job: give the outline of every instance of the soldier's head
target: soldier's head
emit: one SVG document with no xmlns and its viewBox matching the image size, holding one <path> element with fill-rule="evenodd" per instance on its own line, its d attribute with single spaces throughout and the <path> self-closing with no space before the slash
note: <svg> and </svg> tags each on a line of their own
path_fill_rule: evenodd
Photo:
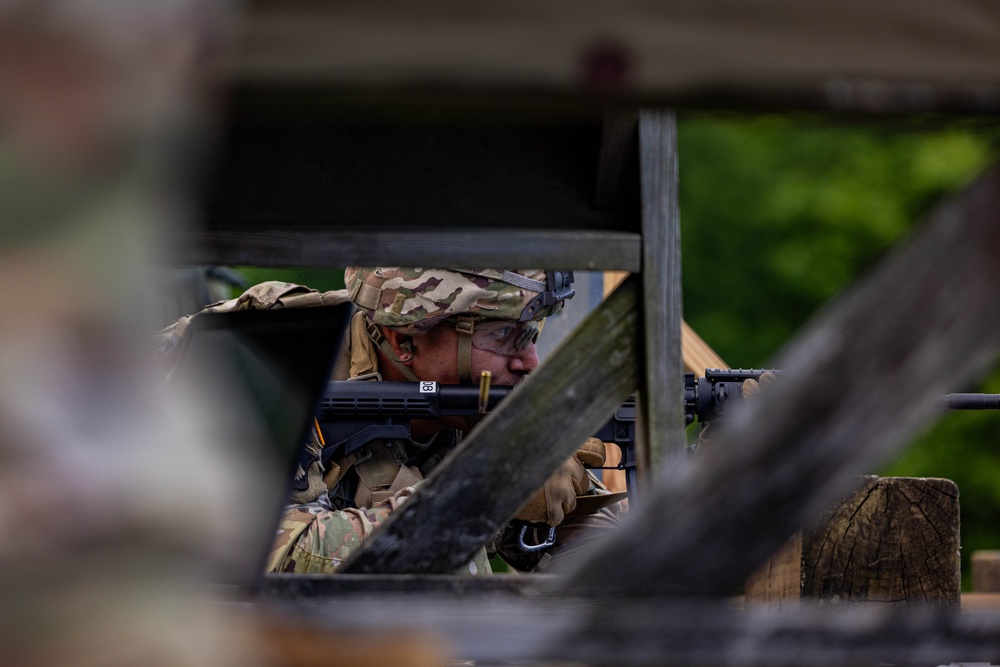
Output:
<svg viewBox="0 0 1000 667">
<path fill-rule="evenodd" d="M 353 302 L 363 310 L 369 322 L 369 334 L 395 370 L 407 379 L 435 380 L 445 384 L 477 382 L 482 370 L 490 370 L 494 384 L 515 384 L 538 364 L 535 345 L 542 320 L 560 309 L 565 299 L 572 297 L 572 272 L 516 269 L 458 269 L 383 267 L 372 268 L 350 267 L 345 273 L 345 282 Z"/>
</svg>

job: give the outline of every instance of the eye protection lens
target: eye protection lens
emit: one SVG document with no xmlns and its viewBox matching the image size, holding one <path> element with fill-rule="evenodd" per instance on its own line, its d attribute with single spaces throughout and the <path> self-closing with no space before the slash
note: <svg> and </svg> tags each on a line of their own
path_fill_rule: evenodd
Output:
<svg viewBox="0 0 1000 667">
<path fill-rule="evenodd" d="M 510 322 L 499 322 L 477 323 L 472 336 L 472 346 L 478 349 L 504 355 L 510 355 L 525 349 L 530 344 L 536 341 L 540 330 L 539 322 L 534 321 L 520 323 Z"/>
</svg>

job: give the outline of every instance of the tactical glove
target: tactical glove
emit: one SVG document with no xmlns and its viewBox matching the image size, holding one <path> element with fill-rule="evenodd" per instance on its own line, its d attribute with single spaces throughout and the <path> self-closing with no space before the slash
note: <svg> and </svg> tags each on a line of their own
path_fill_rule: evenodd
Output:
<svg viewBox="0 0 1000 667">
<path fill-rule="evenodd" d="M 769 370 L 760 375 L 758 379 L 750 378 L 742 382 L 741 393 L 744 401 L 758 400 L 755 397 L 759 395 L 762 391 L 766 391 L 766 387 L 777 380 L 778 376 Z M 706 424 L 699 433 L 698 440 L 695 446 L 700 447 L 710 441 L 709 432 L 711 428 L 711 424 Z"/>
<path fill-rule="evenodd" d="M 532 523 L 543 523 L 553 526 L 559 525 L 568 513 L 576 507 L 577 496 L 586 493 L 591 486 L 584 464 L 594 467 L 603 466 L 605 459 L 605 450 L 603 442 L 596 438 L 590 437 L 584 442 L 573 456 L 566 460 L 530 500 L 522 506 L 515 516 L 516 520 Z"/>
<path fill-rule="evenodd" d="M 744 380 L 741 390 L 744 400 L 750 399 L 759 394 L 763 388 L 777 380 L 777 375 L 770 370 L 761 374 L 757 380 L 751 379 Z"/>
</svg>

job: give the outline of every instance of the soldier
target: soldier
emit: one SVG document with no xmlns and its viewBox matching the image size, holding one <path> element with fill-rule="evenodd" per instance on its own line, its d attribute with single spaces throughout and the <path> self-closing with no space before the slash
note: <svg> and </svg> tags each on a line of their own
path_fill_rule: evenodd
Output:
<svg viewBox="0 0 1000 667">
<path fill-rule="evenodd" d="M 432 380 L 444 384 L 477 383 L 482 371 L 489 371 L 494 385 L 516 385 L 539 364 L 535 345 L 543 319 L 559 310 L 573 294 L 570 272 L 490 269 L 366 268 L 351 267 L 344 273 L 347 289 L 322 294 L 301 286 L 272 282 L 255 286 L 238 298 L 206 310 L 266 309 L 352 302 L 360 308 L 351 321 L 349 340 L 334 370 L 334 379 L 407 381 Z M 270 572 L 331 573 L 411 494 L 416 486 L 456 445 L 477 420 L 454 419 L 413 423 L 411 442 L 391 447 L 373 446 L 347 456 L 336 456 L 323 466 L 321 434 L 316 431 L 293 489 L 293 504 L 287 508 L 268 567 Z M 543 530 L 562 525 L 563 535 L 577 535 L 576 524 L 564 524 L 565 516 L 576 508 L 578 496 L 606 493 L 582 465 L 603 466 L 605 451 L 603 442 L 590 437 L 519 511 L 514 518 Z M 510 530 L 500 535 L 494 547 L 506 561 L 523 570 L 536 569 L 551 558 L 550 553 L 522 551 Z M 609 502 L 588 500 L 587 509 L 598 511 L 596 523 L 615 523 L 614 515 L 601 507 Z M 485 549 L 468 566 L 473 574 L 490 572 Z M 182 333 L 187 317 L 166 334 L 175 341 Z"/>
<path fill-rule="evenodd" d="M 348 296 L 360 309 L 352 321 L 349 347 L 336 374 L 339 379 L 432 380 L 443 384 L 478 383 L 481 372 L 489 370 L 493 384 L 516 385 L 539 364 L 535 346 L 542 320 L 558 311 L 572 294 L 570 272 L 486 269 L 348 268 L 345 273 Z M 413 440 L 402 448 L 371 447 L 363 459 L 354 454 L 333 459 L 327 470 L 321 470 L 319 448 L 313 448 L 313 460 L 300 478 L 294 504 L 287 509 L 270 563 L 271 572 L 333 572 L 393 510 L 413 492 L 413 487 L 442 460 L 476 421 L 454 418 L 431 423 L 419 422 L 412 425 Z M 590 437 L 519 511 L 514 519 L 533 524 L 560 525 L 577 504 L 577 496 L 596 493 L 599 489 L 582 464 L 603 465 L 605 449 L 602 442 Z M 536 568 L 544 554 L 522 554 L 511 548 L 510 536 L 498 541 L 498 550 L 522 569 Z M 485 549 L 468 566 L 472 574 L 489 572 Z"/>
</svg>

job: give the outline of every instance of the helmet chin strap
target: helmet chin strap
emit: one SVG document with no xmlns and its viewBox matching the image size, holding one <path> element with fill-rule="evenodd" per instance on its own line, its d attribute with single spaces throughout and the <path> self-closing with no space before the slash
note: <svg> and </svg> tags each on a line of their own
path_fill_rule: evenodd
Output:
<svg viewBox="0 0 1000 667">
<path fill-rule="evenodd" d="M 458 334 L 457 359 L 457 367 L 459 379 L 462 384 L 473 384 L 471 361 L 472 353 L 472 338 L 475 328 L 475 319 L 467 315 L 459 315 L 456 319 L 455 327 Z"/>
<path fill-rule="evenodd" d="M 465 315 L 461 315 L 456 318 L 456 330 L 458 334 L 457 357 L 457 367 L 460 384 L 474 384 L 472 373 L 471 359 L 472 355 L 472 337 L 475 327 L 475 319 Z M 368 336 L 383 354 L 400 372 L 406 379 L 415 382 L 420 379 L 400 360 L 392 346 L 380 331 L 377 326 L 370 322 L 365 322 Z"/>
<path fill-rule="evenodd" d="M 391 345 L 381 332 L 376 325 L 368 321 L 366 325 L 368 336 L 383 354 L 407 380 L 417 382 L 419 380 L 413 372 L 399 359 Z"/>
</svg>

